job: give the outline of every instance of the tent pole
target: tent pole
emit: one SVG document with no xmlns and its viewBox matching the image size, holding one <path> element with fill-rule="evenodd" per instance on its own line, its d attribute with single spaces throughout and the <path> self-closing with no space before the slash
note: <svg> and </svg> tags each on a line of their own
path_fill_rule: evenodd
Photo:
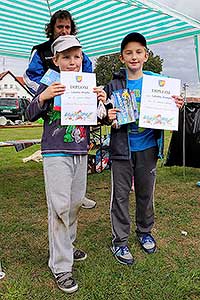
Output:
<svg viewBox="0 0 200 300">
<path fill-rule="evenodd" d="M 52 15 L 50 7 L 49 0 L 46 0 L 49 12 L 51 18 Z"/>
<path fill-rule="evenodd" d="M 183 146 L 182 144 L 183 152 L 183 174 L 184 180 L 186 175 L 185 172 L 185 164 L 186 166 L 185 159 L 185 135 L 186 119 L 186 109 L 187 101 L 186 94 L 186 90 L 188 86 L 185 82 L 183 86 L 184 94 L 184 100 L 183 115 Z"/>
</svg>

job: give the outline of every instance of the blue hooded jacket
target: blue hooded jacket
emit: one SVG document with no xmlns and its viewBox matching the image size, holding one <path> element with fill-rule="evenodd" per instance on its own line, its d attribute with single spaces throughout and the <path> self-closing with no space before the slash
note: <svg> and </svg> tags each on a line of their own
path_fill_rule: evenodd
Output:
<svg viewBox="0 0 200 300">
<path fill-rule="evenodd" d="M 48 41 L 33 47 L 30 58 L 29 65 L 23 76 L 27 87 L 35 95 L 40 85 L 40 81 L 43 76 L 49 68 L 50 68 L 56 71 L 59 71 L 57 67 L 54 64 L 52 60 L 53 55 L 51 51 L 51 46 L 53 42 L 52 38 Z M 83 53 L 83 58 L 82 71 L 91 73 L 92 71 L 92 63 L 86 54 Z"/>
<path fill-rule="evenodd" d="M 128 126 L 129 125 L 125 124 L 120 126 L 118 129 L 111 127 L 111 134 L 110 147 L 111 159 L 122 160 L 129 160 L 131 157 L 131 152 L 129 144 L 128 135 Z M 104 87 L 104 89 L 106 93 L 108 98 L 111 99 L 111 94 L 112 96 L 113 91 L 120 89 L 125 89 L 126 87 L 126 71 L 125 69 L 121 69 L 119 73 L 115 73 L 112 80 L 111 80 L 109 84 Z M 163 158 L 164 140 L 164 131 L 155 129 L 154 131 L 156 140 L 158 147 L 158 158 Z M 148 71 L 143 71 L 144 74 L 149 75 L 160 76 L 160 74 L 155 73 Z M 102 122 L 103 123 L 108 125 L 109 123 L 107 116 Z M 106 107 L 108 109 L 112 108 L 112 106 L 110 102 Z"/>
</svg>

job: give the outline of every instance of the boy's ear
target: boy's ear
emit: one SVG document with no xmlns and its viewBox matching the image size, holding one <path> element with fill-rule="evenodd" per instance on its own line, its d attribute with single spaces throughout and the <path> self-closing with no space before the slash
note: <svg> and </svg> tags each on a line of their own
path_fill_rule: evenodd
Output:
<svg viewBox="0 0 200 300">
<path fill-rule="evenodd" d="M 58 66 L 57 59 L 55 55 L 52 59 L 54 64 L 57 66 Z"/>
<path fill-rule="evenodd" d="M 146 51 L 144 63 L 145 61 L 146 63 L 149 57 L 149 55 L 148 51 Z"/>
</svg>

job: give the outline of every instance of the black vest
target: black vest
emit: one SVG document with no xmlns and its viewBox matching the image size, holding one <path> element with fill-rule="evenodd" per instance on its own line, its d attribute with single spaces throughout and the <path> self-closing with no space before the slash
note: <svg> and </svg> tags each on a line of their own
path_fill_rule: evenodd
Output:
<svg viewBox="0 0 200 300">
<path fill-rule="evenodd" d="M 51 50 L 51 46 L 53 42 L 53 40 L 48 40 L 48 41 L 41 44 L 37 45 L 32 48 L 32 52 L 36 49 L 41 59 L 43 65 L 44 71 L 44 73 L 50 68 L 58 72 L 59 72 L 59 68 L 56 66 L 55 65 L 52 60 L 53 54 Z"/>
</svg>

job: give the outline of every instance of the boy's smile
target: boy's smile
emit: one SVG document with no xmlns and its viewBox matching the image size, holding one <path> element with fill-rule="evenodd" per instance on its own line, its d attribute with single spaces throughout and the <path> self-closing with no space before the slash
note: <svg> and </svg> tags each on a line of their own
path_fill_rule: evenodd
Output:
<svg viewBox="0 0 200 300">
<path fill-rule="evenodd" d="M 143 46 L 138 42 L 129 42 L 125 47 L 121 55 L 120 56 L 120 60 L 125 64 L 128 71 L 128 74 L 129 78 L 133 76 L 142 76 L 142 69 L 144 64 L 148 59 L 148 54 L 146 48 Z"/>
<path fill-rule="evenodd" d="M 75 47 L 71 48 L 56 54 L 57 55 L 53 58 L 55 65 L 59 67 L 60 71 L 71 71 L 78 72 L 81 70 L 82 62 L 82 52 L 81 48 L 80 48 Z"/>
</svg>

